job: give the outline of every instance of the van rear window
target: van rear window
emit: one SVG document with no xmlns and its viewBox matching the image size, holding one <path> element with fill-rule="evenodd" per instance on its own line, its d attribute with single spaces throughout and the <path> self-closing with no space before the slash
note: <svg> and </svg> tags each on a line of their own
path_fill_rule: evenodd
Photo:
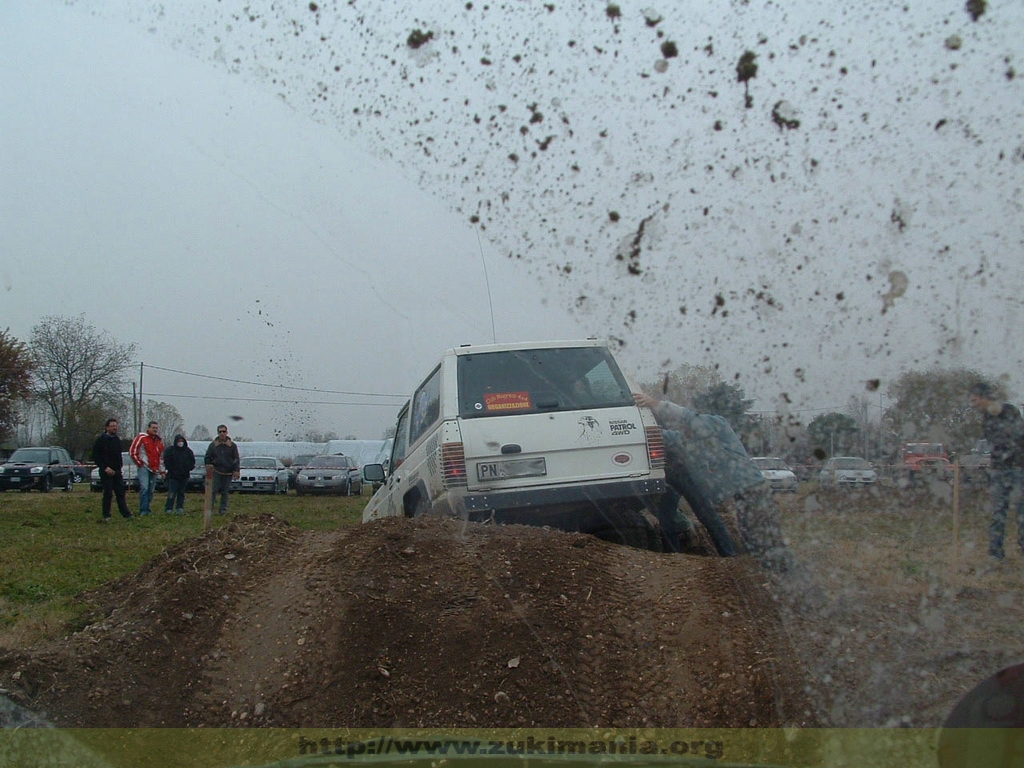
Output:
<svg viewBox="0 0 1024 768">
<path fill-rule="evenodd" d="M 630 389 L 609 351 L 600 347 L 579 347 L 504 351 L 462 355 L 458 357 L 459 410 L 461 418 L 614 407 L 634 404 Z"/>
</svg>

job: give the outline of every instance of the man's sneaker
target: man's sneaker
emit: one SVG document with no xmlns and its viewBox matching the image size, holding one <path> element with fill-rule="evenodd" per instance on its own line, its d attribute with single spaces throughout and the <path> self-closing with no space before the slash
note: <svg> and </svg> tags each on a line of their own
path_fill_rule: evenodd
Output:
<svg viewBox="0 0 1024 768">
<path fill-rule="evenodd" d="M 97 522 L 100 524 L 105 524 L 110 522 L 110 518 L 108 517 L 101 517 Z"/>
</svg>

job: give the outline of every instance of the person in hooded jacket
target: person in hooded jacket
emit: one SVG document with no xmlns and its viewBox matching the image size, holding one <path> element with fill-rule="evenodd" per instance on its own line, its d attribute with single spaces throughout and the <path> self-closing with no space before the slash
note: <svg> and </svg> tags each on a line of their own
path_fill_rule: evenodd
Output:
<svg viewBox="0 0 1024 768">
<path fill-rule="evenodd" d="M 184 514 L 185 493 L 190 473 L 196 464 L 195 455 L 183 435 L 179 434 L 174 437 L 172 445 L 163 452 L 163 461 L 166 474 L 168 492 L 164 509 L 165 513 Z"/>
</svg>

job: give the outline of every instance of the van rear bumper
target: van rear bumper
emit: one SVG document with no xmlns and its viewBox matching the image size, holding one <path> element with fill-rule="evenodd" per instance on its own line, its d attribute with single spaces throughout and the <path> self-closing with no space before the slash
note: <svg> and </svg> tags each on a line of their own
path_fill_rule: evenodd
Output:
<svg viewBox="0 0 1024 768">
<path fill-rule="evenodd" d="M 492 513 L 500 513 L 504 511 L 540 511 L 546 508 L 560 508 L 587 505 L 603 505 L 620 502 L 631 502 L 635 506 L 642 506 L 647 499 L 662 495 L 665 491 L 665 480 L 660 478 L 587 484 L 549 488 L 536 488 L 489 492 L 485 493 L 473 492 L 466 493 L 457 502 L 464 516 L 472 519 L 485 517 Z"/>
</svg>

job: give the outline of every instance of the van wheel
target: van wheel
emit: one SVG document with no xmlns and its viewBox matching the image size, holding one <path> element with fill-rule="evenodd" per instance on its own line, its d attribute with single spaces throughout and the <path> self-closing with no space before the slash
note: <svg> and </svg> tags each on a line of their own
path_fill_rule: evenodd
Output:
<svg viewBox="0 0 1024 768">
<path fill-rule="evenodd" d="M 427 500 L 417 492 L 411 505 L 406 500 L 405 507 L 405 512 L 407 517 L 418 517 L 427 513 L 429 508 Z"/>
<path fill-rule="evenodd" d="M 48 474 L 43 478 L 40 490 L 44 493 L 48 493 L 52 488 L 52 476 Z"/>
</svg>

